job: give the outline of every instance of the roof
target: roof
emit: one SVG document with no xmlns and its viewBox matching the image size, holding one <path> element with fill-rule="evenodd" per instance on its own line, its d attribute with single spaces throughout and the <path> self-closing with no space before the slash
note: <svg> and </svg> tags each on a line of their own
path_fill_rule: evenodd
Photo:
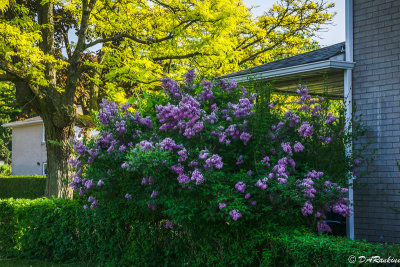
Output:
<svg viewBox="0 0 400 267">
<path fill-rule="evenodd" d="M 40 116 L 36 116 L 36 117 L 29 118 L 24 120 L 11 122 L 1 125 L 3 127 L 13 127 L 29 125 L 44 123 L 41 117 Z M 82 110 L 81 106 L 77 106 L 76 110 L 77 114 L 82 114 Z"/>
<path fill-rule="evenodd" d="M 336 44 L 312 51 L 298 55 L 286 58 L 268 63 L 258 66 L 225 75 L 220 78 L 233 78 L 239 76 L 251 74 L 255 74 L 261 72 L 271 71 L 281 69 L 302 65 L 329 60 L 345 52 L 345 41 L 340 43 Z"/>
<path fill-rule="evenodd" d="M 20 121 L 16 121 L 8 123 L 2 125 L 2 127 L 12 127 L 28 125 L 34 124 L 38 124 L 43 122 L 42 118 L 40 116 L 36 116 L 36 117 L 31 118 Z"/>
</svg>

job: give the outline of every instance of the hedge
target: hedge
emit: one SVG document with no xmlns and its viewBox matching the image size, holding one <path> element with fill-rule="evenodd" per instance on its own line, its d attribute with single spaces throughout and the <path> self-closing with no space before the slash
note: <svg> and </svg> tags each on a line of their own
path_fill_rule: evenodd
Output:
<svg viewBox="0 0 400 267">
<path fill-rule="evenodd" d="M 264 231 L 259 229 L 239 234 L 229 227 L 224 233 L 205 235 L 201 238 L 188 238 L 187 233 L 180 235 L 177 231 L 167 230 L 159 224 L 144 223 L 131 218 L 128 225 L 118 218 L 126 218 L 127 214 L 109 213 L 109 216 L 94 216 L 83 210 L 81 204 L 76 201 L 57 199 L 51 200 L 43 198 L 34 200 L 18 199 L 8 199 L 0 200 L 0 257 L 19 257 L 64 262 L 83 262 L 90 264 L 109 266 L 148 266 L 187 265 L 192 266 L 215 265 L 302 266 L 347 266 L 349 255 L 369 257 L 375 255 L 400 259 L 400 247 L 396 245 L 374 244 L 339 237 L 323 236 L 296 230 Z"/>
<path fill-rule="evenodd" d="M 46 176 L 40 175 L 22 175 L 18 176 L 0 176 L 0 198 L 4 199 L 5 198 L 25 198 L 32 199 L 36 198 L 43 197 L 45 193 Z"/>
</svg>

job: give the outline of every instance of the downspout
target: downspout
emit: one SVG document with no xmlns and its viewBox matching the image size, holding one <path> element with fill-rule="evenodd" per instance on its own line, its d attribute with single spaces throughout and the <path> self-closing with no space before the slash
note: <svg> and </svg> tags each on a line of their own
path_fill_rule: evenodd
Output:
<svg viewBox="0 0 400 267">
<path fill-rule="evenodd" d="M 345 60 L 349 62 L 353 62 L 353 0 L 346 0 L 345 5 L 345 33 L 346 37 L 345 46 Z M 344 88 L 345 110 L 345 129 L 348 134 L 352 134 L 352 68 L 345 69 L 344 78 Z M 349 173 L 348 183 L 349 185 L 349 189 L 348 196 L 352 212 L 351 216 L 347 218 L 347 235 L 349 239 L 354 239 L 354 210 L 353 199 L 354 201 L 353 192 L 353 179 L 356 177 L 353 177 L 352 173 Z M 352 141 L 346 145 L 345 152 L 347 157 L 352 157 Z"/>
</svg>

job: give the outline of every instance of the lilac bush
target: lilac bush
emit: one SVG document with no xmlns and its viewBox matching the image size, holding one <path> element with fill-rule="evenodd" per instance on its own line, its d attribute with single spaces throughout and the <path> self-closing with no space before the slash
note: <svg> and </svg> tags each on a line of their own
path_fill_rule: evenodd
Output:
<svg viewBox="0 0 400 267">
<path fill-rule="evenodd" d="M 166 220 L 165 229 L 183 227 L 187 224 L 213 222 L 220 224 L 242 225 L 246 222 L 262 223 L 266 220 L 285 221 L 288 215 L 297 223 L 311 226 L 321 232 L 332 231 L 325 221 L 329 213 L 335 213 L 345 217 L 351 214 L 345 181 L 350 170 L 361 161 L 347 159 L 342 155 L 342 165 L 330 166 L 332 161 L 323 154 L 329 151 L 344 151 L 344 139 L 343 126 L 327 107 L 327 101 L 321 97 L 312 97 L 304 86 L 298 89 L 298 107 L 283 113 L 276 111 L 276 103 L 269 103 L 267 110 L 257 110 L 257 95 L 249 92 L 235 83 L 222 80 L 197 80 L 194 71 L 190 69 L 181 84 L 168 78 L 162 79 L 163 94 L 154 96 L 142 110 L 133 112 L 129 104 L 118 107 L 115 103 L 104 100 L 97 115 L 99 134 L 96 138 L 74 141 L 75 157 L 69 161 L 76 171 L 70 186 L 88 201 L 83 206 L 90 212 L 114 203 L 124 209 L 132 209 L 153 219 Z M 261 124 L 256 118 L 261 111 L 266 118 Z"/>
</svg>

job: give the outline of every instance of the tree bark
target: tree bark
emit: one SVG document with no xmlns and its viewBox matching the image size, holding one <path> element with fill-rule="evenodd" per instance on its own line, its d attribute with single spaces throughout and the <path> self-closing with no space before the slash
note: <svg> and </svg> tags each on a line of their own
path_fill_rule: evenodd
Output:
<svg viewBox="0 0 400 267">
<path fill-rule="evenodd" d="M 68 159 L 71 157 L 72 151 L 68 144 L 69 138 L 73 132 L 73 123 L 65 127 L 56 127 L 51 120 L 43 118 L 45 130 L 47 157 L 47 170 L 46 189 L 45 193 L 46 197 L 50 198 L 53 196 L 59 198 L 73 198 L 73 191 L 69 185 L 71 177 L 71 172 L 68 163 Z"/>
</svg>

